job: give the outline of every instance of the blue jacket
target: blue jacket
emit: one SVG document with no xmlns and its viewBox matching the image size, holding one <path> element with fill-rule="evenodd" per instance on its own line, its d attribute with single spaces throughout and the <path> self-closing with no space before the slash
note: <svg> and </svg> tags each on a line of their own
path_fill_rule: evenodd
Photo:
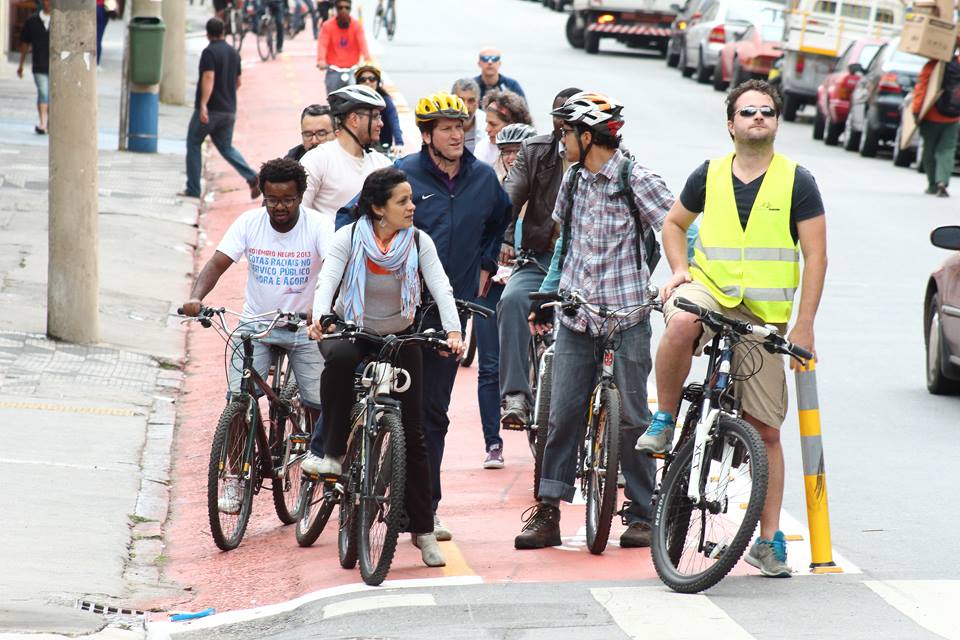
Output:
<svg viewBox="0 0 960 640">
<path fill-rule="evenodd" d="M 501 90 L 505 89 L 517 94 L 525 99 L 525 94 L 520 85 L 516 80 L 500 74 L 497 86 L 488 89 L 484 83 L 481 74 L 474 78 L 480 88 L 480 93 L 479 100 L 481 104 L 487 91 L 496 89 Z"/>
<path fill-rule="evenodd" d="M 429 234 L 436 246 L 441 263 L 449 277 L 455 298 L 470 300 L 476 299 L 481 266 L 492 274 L 496 272 L 498 256 L 504 232 L 512 216 L 511 202 L 491 166 L 477 160 L 469 151 L 465 149 L 454 193 L 450 195 L 440 171 L 430 159 L 427 150 L 398 159 L 395 166 L 405 172 L 412 187 L 415 206 L 414 223 L 417 228 Z M 338 228 L 352 222 L 356 198 L 339 210 L 335 223 Z"/>
<path fill-rule="evenodd" d="M 402 146 L 404 144 L 398 116 L 398 112 L 392 97 L 384 92 L 381 96 L 385 99 L 386 106 L 382 113 L 383 126 L 380 135 L 380 143 L 383 144 Z"/>
</svg>

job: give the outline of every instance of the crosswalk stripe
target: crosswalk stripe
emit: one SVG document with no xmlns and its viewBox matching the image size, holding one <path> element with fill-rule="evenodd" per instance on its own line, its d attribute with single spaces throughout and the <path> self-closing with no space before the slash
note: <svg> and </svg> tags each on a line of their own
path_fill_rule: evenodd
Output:
<svg viewBox="0 0 960 640">
<path fill-rule="evenodd" d="M 407 594 L 389 595 L 355 598 L 332 603 L 323 607 L 323 619 L 325 620 L 336 617 L 366 611 L 389 608 L 406 607 L 437 606 L 433 594 L 419 593 L 421 594 Z"/>
<path fill-rule="evenodd" d="M 707 637 L 723 638 L 727 640 L 750 640 L 754 638 L 705 595 L 691 595 L 674 593 L 663 587 L 627 587 L 623 588 L 593 588 L 591 593 L 597 602 L 603 606 L 626 635 L 635 640 L 647 640 L 652 637 L 661 640 L 697 640 Z"/>
<path fill-rule="evenodd" d="M 960 640 L 960 616 L 957 612 L 957 604 L 960 600 L 960 580 L 892 580 L 890 581 L 864 581 L 866 585 L 884 600 L 921 626 L 938 635 L 949 640 Z"/>
</svg>

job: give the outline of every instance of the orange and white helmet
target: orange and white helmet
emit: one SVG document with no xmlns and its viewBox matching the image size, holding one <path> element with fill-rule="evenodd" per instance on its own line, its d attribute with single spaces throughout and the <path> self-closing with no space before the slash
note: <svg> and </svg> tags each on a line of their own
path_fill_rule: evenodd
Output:
<svg viewBox="0 0 960 640">
<path fill-rule="evenodd" d="M 579 124 L 593 130 L 605 131 L 615 136 L 624 123 L 621 113 L 624 107 L 620 102 L 606 95 L 597 92 L 583 91 L 568 98 L 562 107 L 552 111 L 551 115 L 571 124 Z"/>
</svg>

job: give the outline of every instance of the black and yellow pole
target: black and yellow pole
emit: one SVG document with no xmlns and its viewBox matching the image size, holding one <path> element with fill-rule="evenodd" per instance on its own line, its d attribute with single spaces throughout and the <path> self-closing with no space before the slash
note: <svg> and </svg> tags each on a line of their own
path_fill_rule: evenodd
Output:
<svg viewBox="0 0 960 640">
<path fill-rule="evenodd" d="M 811 562 L 810 567 L 812 573 L 841 573 L 842 569 L 835 564 L 832 558 L 832 550 L 826 480 L 815 367 L 815 362 L 811 360 L 804 365 L 796 367 L 796 383 L 804 480 L 811 551 Z"/>
</svg>

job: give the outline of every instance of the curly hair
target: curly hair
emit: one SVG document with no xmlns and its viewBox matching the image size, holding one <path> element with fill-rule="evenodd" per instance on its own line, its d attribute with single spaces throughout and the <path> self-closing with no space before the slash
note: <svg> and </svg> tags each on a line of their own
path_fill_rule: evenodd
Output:
<svg viewBox="0 0 960 640">
<path fill-rule="evenodd" d="M 761 93 L 770 97 L 773 103 L 773 107 L 778 119 L 782 111 L 782 99 L 780 93 L 776 88 L 765 81 L 755 79 L 751 79 L 741 83 L 730 91 L 725 100 L 727 120 L 731 121 L 734 119 L 736 103 L 743 94 L 750 91 L 755 91 Z"/>
<path fill-rule="evenodd" d="M 379 217 L 374 210 L 373 206 L 382 207 L 389 201 L 396 186 L 409 181 L 404 172 L 394 167 L 386 167 L 370 173 L 364 181 L 360 195 L 354 211 L 354 217 L 358 219 L 362 216 L 368 216 L 372 221 L 376 221 Z"/>
<path fill-rule="evenodd" d="M 520 123 L 533 125 L 533 121 L 524 98 L 509 90 L 495 90 L 487 93 L 483 100 L 483 111 L 492 111 L 507 124 Z"/>
<path fill-rule="evenodd" d="M 288 158 L 276 158 L 262 164 L 260 170 L 258 178 L 260 188 L 263 192 L 266 182 L 276 183 L 295 182 L 298 194 L 302 196 L 306 190 L 307 178 L 305 170 L 298 161 Z"/>
</svg>

